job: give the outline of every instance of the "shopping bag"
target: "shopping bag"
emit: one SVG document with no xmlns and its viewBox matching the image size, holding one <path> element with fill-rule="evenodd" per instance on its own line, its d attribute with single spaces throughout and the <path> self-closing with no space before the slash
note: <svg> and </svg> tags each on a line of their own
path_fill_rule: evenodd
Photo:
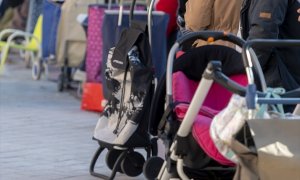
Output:
<svg viewBox="0 0 300 180">
<path fill-rule="evenodd" d="M 99 72 L 101 71 L 102 57 L 102 49 L 103 44 L 102 35 L 102 28 L 104 15 L 104 11 L 107 9 L 109 5 L 105 4 L 92 4 L 94 5 L 89 5 L 88 14 L 88 23 L 87 44 L 87 49 L 86 51 L 87 55 L 85 64 L 86 66 L 87 78 L 87 82 L 102 82 L 101 75 Z M 119 7 L 114 5 L 114 6 L 110 7 L 113 9 L 117 9 Z"/>
<path fill-rule="evenodd" d="M 253 120 L 247 120 L 255 144 L 255 148 L 249 148 L 234 139 L 231 144 L 231 147 L 238 156 L 239 162 L 234 179 L 237 180 L 259 180 L 278 180 L 287 179 L 300 180 L 300 139 L 299 141 L 300 133 L 300 119 L 255 119 Z"/>
<path fill-rule="evenodd" d="M 102 26 L 104 14 L 104 10 L 108 7 L 104 5 L 90 5 L 88 11 L 89 18 L 88 21 L 88 26 L 87 47 L 87 56 L 86 60 L 87 80 L 89 82 L 101 82 L 101 79 L 99 73 L 98 73 L 100 68 L 101 70 L 102 58 Z"/>
<path fill-rule="evenodd" d="M 101 112 L 103 111 L 105 104 L 105 100 L 103 97 L 102 84 L 98 83 L 84 83 L 83 86 L 83 92 L 81 104 L 81 109 L 85 110 Z"/>
</svg>

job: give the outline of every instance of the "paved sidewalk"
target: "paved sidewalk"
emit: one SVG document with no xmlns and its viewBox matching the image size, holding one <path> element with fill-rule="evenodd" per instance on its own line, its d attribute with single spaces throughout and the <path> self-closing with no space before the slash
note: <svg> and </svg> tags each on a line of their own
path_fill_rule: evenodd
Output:
<svg viewBox="0 0 300 180">
<path fill-rule="evenodd" d="M 6 65 L 6 70 L 4 75 L 0 75 L 0 180 L 46 180 L 59 179 L 90 180 L 99 179 L 90 176 L 88 170 L 90 161 L 98 146 L 95 141 L 91 140 L 93 130 L 99 115 L 95 113 L 80 111 L 80 101 L 77 100 L 67 92 L 61 93 L 57 92 L 55 83 L 44 80 L 38 81 L 31 80 L 30 70 L 24 68 L 24 64 L 20 62 Z M 109 172 L 102 157 L 101 163 L 97 167 L 98 170 Z M 118 175 L 115 179 L 133 179 Z M 141 176 L 135 179 L 145 179 Z"/>
</svg>

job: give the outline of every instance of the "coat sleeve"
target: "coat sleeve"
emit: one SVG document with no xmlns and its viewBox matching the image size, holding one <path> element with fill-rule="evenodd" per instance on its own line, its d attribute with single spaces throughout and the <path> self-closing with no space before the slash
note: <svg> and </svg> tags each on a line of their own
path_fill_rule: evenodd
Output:
<svg viewBox="0 0 300 180">
<path fill-rule="evenodd" d="M 193 31 L 205 30 L 211 23 L 211 17 L 213 12 L 213 8 L 214 0 L 188 0 L 186 4 L 186 12 L 184 16 L 186 24 L 186 29 Z"/>
<path fill-rule="evenodd" d="M 285 15 L 287 10 L 288 4 L 288 0 L 253 0 L 250 7 L 249 16 L 250 24 L 249 39 L 255 39 L 259 38 L 264 39 L 278 39 L 279 37 L 280 26 L 281 26 L 285 19 Z M 255 48 L 255 51 L 261 64 L 264 69 L 270 57 L 272 52 L 275 49 L 267 48 Z"/>
</svg>

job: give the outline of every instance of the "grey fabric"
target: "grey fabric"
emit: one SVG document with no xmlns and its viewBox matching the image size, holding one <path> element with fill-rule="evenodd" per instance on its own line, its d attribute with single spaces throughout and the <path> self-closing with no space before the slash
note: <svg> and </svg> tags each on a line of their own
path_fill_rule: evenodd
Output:
<svg viewBox="0 0 300 180">
<path fill-rule="evenodd" d="M 26 32 L 33 33 L 35 25 L 36 25 L 37 20 L 39 16 L 42 12 L 43 6 L 43 0 L 30 0 L 28 17 L 26 27 Z"/>
<path fill-rule="evenodd" d="M 246 147 L 235 140 L 231 143 L 232 148 L 239 157 L 240 161 L 236 171 L 235 180 L 254 180 L 263 179 L 261 180 L 270 179 L 274 180 L 291 179 L 300 179 L 300 139 L 299 141 L 300 133 L 300 119 L 257 119 L 247 121 L 251 130 L 253 139 L 255 144 L 255 149 Z"/>
</svg>

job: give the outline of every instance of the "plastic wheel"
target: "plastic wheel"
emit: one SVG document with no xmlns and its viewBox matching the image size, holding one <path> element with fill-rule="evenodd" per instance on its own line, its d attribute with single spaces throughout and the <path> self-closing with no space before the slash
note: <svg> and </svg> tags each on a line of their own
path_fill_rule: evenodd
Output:
<svg viewBox="0 0 300 180">
<path fill-rule="evenodd" d="M 106 155 L 106 160 L 105 158 L 106 164 L 110 170 L 112 170 L 115 164 L 115 163 L 122 152 L 123 151 L 112 149 L 111 151 L 110 149 Z M 117 169 L 118 172 L 123 173 L 122 168 L 121 170 L 121 166 L 120 165 Z"/>
<path fill-rule="evenodd" d="M 164 162 L 165 161 L 161 158 L 159 157 L 152 157 L 148 159 L 145 163 L 143 167 L 143 173 L 146 178 L 150 180 L 157 178 L 157 177 Z"/>
<path fill-rule="evenodd" d="M 131 152 L 127 154 L 125 158 L 121 163 L 121 168 L 124 173 L 128 176 L 133 177 L 140 175 L 143 171 L 143 166 L 145 162 L 145 160 L 143 156 L 140 153 L 136 152 Z"/>
<path fill-rule="evenodd" d="M 35 61 L 32 66 L 32 78 L 35 80 L 39 80 L 41 76 L 41 66 L 39 61 Z"/>
</svg>

